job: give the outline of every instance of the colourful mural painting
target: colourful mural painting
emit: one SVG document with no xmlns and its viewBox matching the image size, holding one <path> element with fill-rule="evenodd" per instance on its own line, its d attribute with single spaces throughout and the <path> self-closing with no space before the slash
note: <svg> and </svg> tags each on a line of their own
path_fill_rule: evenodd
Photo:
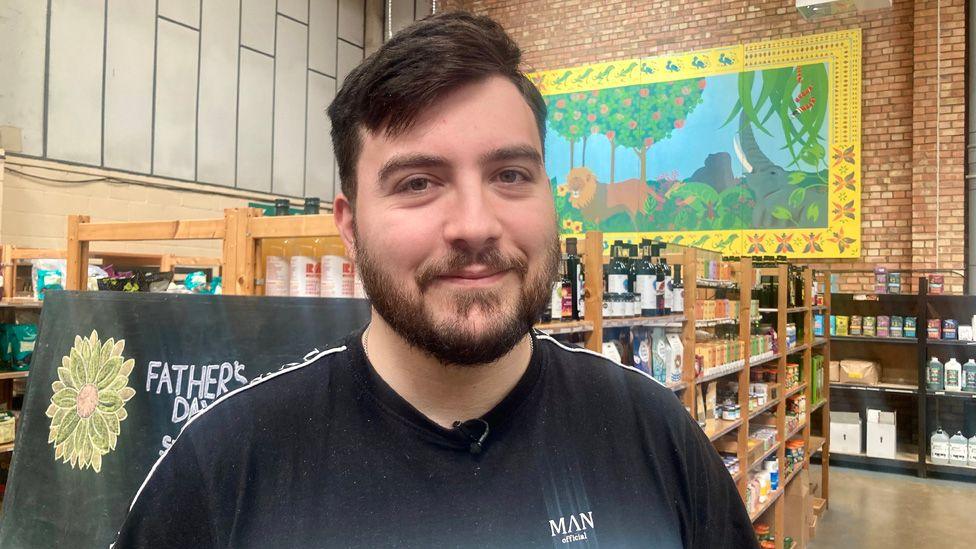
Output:
<svg viewBox="0 0 976 549">
<path fill-rule="evenodd" d="M 545 164 L 551 180 L 563 235 L 578 234 L 591 230 L 603 230 L 606 241 L 651 238 L 699 246 L 732 255 L 780 255 L 811 258 L 860 256 L 860 32 L 855 30 L 659 57 L 617 61 L 530 74 L 544 95 L 549 109 Z"/>
</svg>

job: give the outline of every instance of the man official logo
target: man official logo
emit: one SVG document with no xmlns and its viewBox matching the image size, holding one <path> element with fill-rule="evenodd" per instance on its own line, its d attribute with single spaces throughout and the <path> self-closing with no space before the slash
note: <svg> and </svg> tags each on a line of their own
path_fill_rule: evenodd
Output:
<svg viewBox="0 0 976 549">
<path fill-rule="evenodd" d="M 558 521 L 554 520 L 549 520 L 549 524 L 551 531 L 551 537 L 562 536 L 561 542 L 565 544 L 589 539 L 587 530 L 594 528 L 593 513 L 590 512 L 571 515 L 568 517 L 560 517 Z"/>
</svg>

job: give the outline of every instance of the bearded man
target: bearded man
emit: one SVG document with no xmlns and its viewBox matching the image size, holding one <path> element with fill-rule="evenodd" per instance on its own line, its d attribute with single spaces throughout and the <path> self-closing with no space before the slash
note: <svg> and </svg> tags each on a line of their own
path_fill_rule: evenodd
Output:
<svg viewBox="0 0 976 549">
<path fill-rule="evenodd" d="M 430 17 L 400 32 L 349 74 L 329 110 L 342 190 L 334 204 L 334 217 L 373 306 L 370 323 L 335 347 L 228 394 L 190 420 L 138 492 L 117 541 L 116 547 L 703 547 L 755 547 L 755 536 L 735 485 L 713 447 L 670 390 L 640 373 L 578 348 L 569 348 L 531 329 L 547 303 L 560 259 L 553 197 L 543 161 L 546 107 L 540 94 L 519 70 L 520 50 L 495 21 L 463 12 Z"/>
</svg>

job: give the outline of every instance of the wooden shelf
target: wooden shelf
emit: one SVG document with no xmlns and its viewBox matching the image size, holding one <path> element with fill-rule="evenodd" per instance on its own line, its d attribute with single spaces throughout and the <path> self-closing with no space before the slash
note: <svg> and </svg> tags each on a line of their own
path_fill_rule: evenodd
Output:
<svg viewBox="0 0 976 549">
<path fill-rule="evenodd" d="M 537 324 L 535 328 L 544 333 L 551 335 L 579 333 L 584 333 L 593 331 L 593 323 L 589 321 L 561 321 L 555 322 Z"/>
<path fill-rule="evenodd" d="M 764 452 L 760 457 L 755 460 L 751 462 L 748 468 L 750 471 L 758 465 L 759 465 L 774 453 L 778 449 L 782 442 L 778 441 L 771 447 Z"/>
<path fill-rule="evenodd" d="M 805 312 L 810 308 L 800 306 L 802 307 L 795 307 L 787 308 L 786 311 L 787 314 L 791 314 Z M 759 313 L 778 313 L 780 309 L 776 308 L 759 308 Z"/>
<path fill-rule="evenodd" d="M 677 392 L 685 389 L 689 386 L 687 382 L 682 381 L 665 385 L 665 386 L 674 392 Z"/>
<path fill-rule="evenodd" d="M 970 476 L 976 477 L 976 468 L 967 466 L 944 464 L 934 464 L 932 461 L 930 456 L 926 456 L 926 469 L 931 472 L 947 474 Z"/>
<path fill-rule="evenodd" d="M 787 437 L 786 435 L 786 440 L 788 440 L 800 433 L 808 423 L 805 419 L 804 421 L 800 422 L 798 426 L 794 429 L 788 432 Z"/>
<path fill-rule="evenodd" d="M 779 404 L 783 400 L 778 398 L 777 398 L 754 410 L 749 412 L 749 418 L 752 419 L 764 412 L 773 408 Z"/>
<path fill-rule="evenodd" d="M 808 385 L 808 383 L 802 383 L 797 386 L 790 389 L 784 394 L 784 398 L 788 398 L 792 396 L 798 392 L 804 390 Z"/>
<path fill-rule="evenodd" d="M 0 380 L 7 379 L 11 379 L 26 378 L 30 375 L 28 370 L 18 371 L 20 370 L 0 370 Z"/>
<path fill-rule="evenodd" d="M 827 306 L 812 306 L 811 309 L 812 312 L 824 312 L 827 310 Z"/>
<path fill-rule="evenodd" d="M 755 513 L 750 513 L 751 522 L 754 522 L 762 516 L 778 499 L 784 491 L 785 484 L 770 494 L 766 502 L 757 509 Z"/>
<path fill-rule="evenodd" d="M 764 364 L 780 359 L 783 356 L 780 354 L 773 354 L 769 355 L 765 354 L 750 357 L 750 367 L 752 367 Z"/>
<path fill-rule="evenodd" d="M 4 444 L 0 444 L 0 453 L 13 452 L 15 446 L 15 442 L 12 442 Z"/>
<path fill-rule="evenodd" d="M 827 339 L 822 337 L 815 337 L 813 343 L 812 342 L 812 347 L 816 347 L 824 345 L 827 343 Z"/>
<path fill-rule="evenodd" d="M 926 395 L 930 396 L 952 398 L 956 398 L 970 400 L 976 399 L 976 393 L 966 392 L 940 391 L 928 391 Z"/>
<path fill-rule="evenodd" d="M 728 318 L 701 320 L 696 320 L 695 327 L 708 327 L 722 325 L 734 324 L 738 324 L 738 320 L 730 317 Z"/>
<path fill-rule="evenodd" d="M 880 383 L 876 385 L 865 385 L 845 383 L 831 382 L 829 386 L 832 389 L 851 390 L 873 392 L 885 392 L 905 394 L 918 394 L 918 389 L 916 385 L 885 383 Z"/>
<path fill-rule="evenodd" d="M 741 360 L 736 363 L 732 363 L 724 366 L 710 368 L 708 373 L 703 373 L 703 375 L 695 380 L 697 384 L 707 383 L 708 382 L 722 377 L 740 372 L 745 367 Z"/>
<path fill-rule="evenodd" d="M 797 477 L 799 473 L 804 467 L 809 460 L 805 459 L 795 465 L 793 470 L 787 476 L 783 485 L 784 487 L 789 485 L 792 480 Z"/>
<path fill-rule="evenodd" d="M 738 282 L 733 280 L 723 280 L 701 279 L 697 279 L 697 287 L 702 288 L 734 289 L 738 287 Z"/>
<path fill-rule="evenodd" d="M 706 419 L 706 425 L 703 430 L 708 438 L 713 441 L 741 426 L 743 422 L 742 419 L 729 421 L 718 419 Z"/>
<path fill-rule="evenodd" d="M 894 337 L 858 336 L 842 336 L 832 335 L 830 337 L 832 342 L 873 342 L 899 344 L 909 344 L 914 345 L 918 343 L 918 338 Z"/>
<path fill-rule="evenodd" d="M 811 413 L 817 410 L 825 405 L 827 401 L 826 398 L 818 403 L 815 404 L 811 407 L 810 412 Z"/>
<path fill-rule="evenodd" d="M 666 316 L 648 317 L 611 318 L 603 319 L 603 328 L 626 327 L 638 326 L 657 327 L 680 327 L 686 320 L 685 315 L 664 315 Z"/>
<path fill-rule="evenodd" d="M 786 354 L 789 355 L 796 354 L 804 351 L 811 347 L 809 344 L 801 344 L 803 345 L 798 345 L 788 349 Z"/>
<path fill-rule="evenodd" d="M 29 309 L 39 309 L 43 306 L 43 301 L 37 300 L 30 298 L 13 298 L 11 299 L 0 299 L 0 308 Z"/>
<path fill-rule="evenodd" d="M 821 451 L 826 441 L 826 439 L 822 437 L 810 436 L 807 446 L 807 456 L 811 456 L 817 452 Z"/>
</svg>

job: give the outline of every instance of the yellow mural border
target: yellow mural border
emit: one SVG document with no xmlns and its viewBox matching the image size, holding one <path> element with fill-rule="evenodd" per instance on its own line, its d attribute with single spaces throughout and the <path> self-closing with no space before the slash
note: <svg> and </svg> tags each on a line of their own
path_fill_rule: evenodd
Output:
<svg viewBox="0 0 976 549">
<path fill-rule="evenodd" d="M 607 233 L 604 241 L 652 238 L 719 251 L 728 255 L 780 255 L 793 258 L 859 258 L 861 251 L 861 29 L 849 30 L 645 58 L 627 59 L 538 72 L 528 75 L 544 96 L 710 76 L 823 62 L 827 63 L 831 94 L 828 136 L 828 226 L 824 228 L 628 233 Z"/>
</svg>

